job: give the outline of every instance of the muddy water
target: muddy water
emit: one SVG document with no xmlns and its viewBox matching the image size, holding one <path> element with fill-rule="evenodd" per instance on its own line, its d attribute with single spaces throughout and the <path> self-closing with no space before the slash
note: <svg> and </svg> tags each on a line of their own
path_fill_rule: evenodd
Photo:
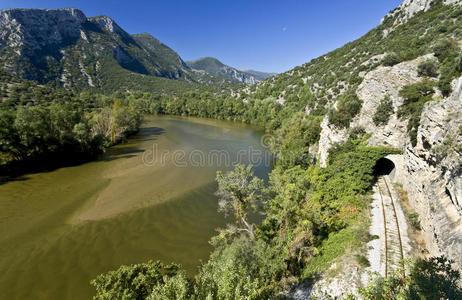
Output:
<svg viewBox="0 0 462 300">
<path fill-rule="evenodd" d="M 194 119 L 162 117 L 147 117 L 140 132 L 126 143 L 111 148 L 100 160 L 75 167 L 64 168 L 49 172 L 28 175 L 0 185 L 0 299 L 88 299 L 95 293 L 88 282 L 98 274 L 116 268 L 122 264 L 139 263 L 150 259 L 181 263 L 190 273 L 195 273 L 201 260 L 206 260 L 211 249 L 207 242 L 217 228 L 229 221 L 217 212 L 216 186 L 214 179 L 217 170 L 229 170 L 234 162 L 256 163 L 255 172 L 263 178 L 269 171 L 269 158 L 261 153 L 266 150 L 261 146 L 261 132 L 257 129 L 236 123 Z"/>
</svg>

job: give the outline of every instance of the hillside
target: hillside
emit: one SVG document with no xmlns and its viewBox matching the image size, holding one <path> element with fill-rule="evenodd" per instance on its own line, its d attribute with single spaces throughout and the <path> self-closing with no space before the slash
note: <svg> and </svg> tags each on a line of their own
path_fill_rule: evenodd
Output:
<svg viewBox="0 0 462 300">
<path fill-rule="evenodd" d="M 215 58 L 209 57 L 205 57 L 192 61 L 185 62 L 190 68 L 195 70 L 204 71 L 209 74 L 215 76 L 223 78 L 229 80 L 242 83 L 253 84 L 261 81 L 276 74 L 272 73 L 267 73 L 250 70 L 238 70 L 232 67 L 226 65 L 221 62 Z"/>
<path fill-rule="evenodd" d="M 197 84 L 212 83 L 217 85 L 226 84 L 222 79 L 191 70 L 173 50 L 148 34 L 137 34 L 132 36 L 125 31 L 113 20 L 106 16 L 88 18 L 77 8 L 51 10 L 33 9 L 9 9 L 0 11 L 0 61 L 5 71 L 22 78 L 36 81 L 43 84 L 49 83 L 71 89 L 90 89 L 108 91 L 122 90 L 173 91 L 197 89 Z M 168 81 L 164 79 L 176 79 Z"/>
<path fill-rule="evenodd" d="M 329 164 L 332 150 L 346 142 L 358 131 L 368 135 L 367 146 L 383 146 L 399 150 L 403 153 L 392 159 L 396 167 L 395 183 L 403 186 L 407 193 L 411 207 L 419 216 L 427 251 L 434 256 L 443 254 L 455 261 L 456 266 L 461 267 L 462 232 L 460 225 L 462 218 L 462 191 L 461 187 L 462 137 L 461 76 L 462 12 L 461 1 L 428 1 L 408 0 L 384 17 L 381 24 L 359 39 L 283 74 L 275 76 L 239 92 L 239 98 L 249 102 L 277 103 L 301 106 L 308 119 L 321 118 L 319 142 L 309 145 L 309 152 L 322 167 Z M 343 284 L 338 282 L 328 291 L 334 294 L 336 289 Z M 348 267 L 341 277 L 351 271 Z M 342 285 L 352 285 L 351 280 Z"/>
</svg>

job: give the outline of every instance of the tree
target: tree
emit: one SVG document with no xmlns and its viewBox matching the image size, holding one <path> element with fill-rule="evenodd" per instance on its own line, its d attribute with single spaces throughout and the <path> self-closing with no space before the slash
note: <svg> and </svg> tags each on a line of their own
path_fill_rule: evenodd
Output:
<svg viewBox="0 0 462 300">
<path fill-rule="evenodd" d="M 16 130 L 14 126 L 15 115 L 13 111 L 5 109 L 1 109 L 0 112 L 0 163 L 1 164 L 3 160 L 7 161 L 11 159 L 20 159 L 20 144 L 19 137 Z"/>
<path fill-rule="evenodd" d="M 438 75 L 438 68 L 437 63 L 436 61 L 432 59 L 433 60 L 428 60 L 421 62 L 418 66 L 418 72 L 419 76 L 428 77 L 437 77 Z"/>
<path fill-rule="evenodd" d="M 383 58 L 382 63 L 385 66 L 393 66 L 401 62 L 401 61 L 400 57 L 395 53 L 393 52 L 388 54 Z"/>
<path fill-rule="evenodd" d="M 96 294 L 92 299 L 99 300 L 115 299 L 128 300 L 143 300 L 148 298 L 153 299 L 190 299 L 193 294 L 193 284 L 178 265 L 173 264 L 169 265 L 165 265 L 159 261 L 155 262 L 149 261 L 150 262 L 126 266 L 122 266 L 117 270 L 100 275 L 90 283 L 96 288 Z"/>
<path fill-rule="evenodd" d="M 375 300 L 396 299 L 400 300 L 423 299 L 429 299 L 433 300 L 446 299 L 451 300 L 462 299 L 462 289 L 457 285 L 460 279 L 460 275 L 459 271 L 452 269 L 453 262 L 442 256 L 440 257 L 434 257 L 427 259 L 417 259 L 411 267 L 408 275 L 404 275 L 403 270 L 398 270 L 391 276 L 385 279 L 380 276 L 373 278 L 367 288 L 358 290 L 365 299 Z"/>
<path fill-rule="evenodd" d="M 218 190 L 216 194 L 219 198 L 219 211 L 223 212 L 226 214 L 232 214 L 235 216 L 237 225 L 240 226 L 237 230 L 247 232 L 251 238 L 254 238 L 254 227 L 247 219 L 249 211 L 256 209 L 257 202 L 262 199 L 263 195 L 262 191 L 264 186 L 263 180 L 253 175 L 252 169 L 252 165 L 245 166 L 240 164 L 235 166 L 234 170 L 224 174 L 220 171 L 217 174 L 216 178 L 218 185 Z"/>
<path fill-rule="evenodd" d="M 392 99 L 391 99 L 390 95 L 386 95 L 381 101 L 373 117 L 373 121 L 376 126 L 383 125 L 387 124 L 391 115 L 393 115 L 394 112 Z"/>
<path fill-rule="evenodd" d="M 275 293 L 281 284 L 281 279 L 286 269 L 285 256 L 278 247 L 273 247 L 260 239 L 250 240 L 243 236 L 237 237 L 231 242 L 219 235 L 211 239 L 211 243 L 215 248 L 206 264 L 204 264 L 198 277 L 197 294 L 197 299 L 216 299 L 220 300 L 237 299 L 274 299 Z"/>
</svg>

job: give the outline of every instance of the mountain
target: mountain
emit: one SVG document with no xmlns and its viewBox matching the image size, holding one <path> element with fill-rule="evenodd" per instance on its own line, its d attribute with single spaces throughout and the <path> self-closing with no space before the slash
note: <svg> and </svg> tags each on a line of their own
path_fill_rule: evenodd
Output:
<svg viewBox="0 0 462 300">
<path fill-rule="evenodd" d="M 267 78 L 275 75 L 275 73 L 267 73 L 250 70 L 238 70 L 232 67 L 226 65 L 221 62 L 217 59 L 212 57 L 205 57 L 192 61 L 186 62 L 189 67 L 195 70 L 204 71 L 211 75 L 220 77 L 237 82 L 252 84 L 259 82 Z"/>
<path fill-rule="evenodd" d="M 270 77 L 277 75 L 277 73 L 274 73 L 262 72 L 249 69 L 243 69 L 239 71 L 252 75 L 258 82 Z"/>
<path fill-rule="evenodd" d="M 147 33 L 131 35 L 126 32 L 113 20 L 106 16 L 100 16 L 87 18 L 82 11 L 74 8 L 49 10 L 39 9 L 9 9 L 0 11 L 0 62 L 3 69 L 19 77 L 44 83 L 53 83 L 68 88 L 86 89 L 91 88 L 109 91 L 124 89 L 144 89 L 148 87 L 159 90 L 170 88 L 188 89 L 194 87 L 183 83 L 220 83 L 224 80 L 190 69 L 176 52 Z M 175 79 L 176 83 L 161 79 Z"/>
</svg>

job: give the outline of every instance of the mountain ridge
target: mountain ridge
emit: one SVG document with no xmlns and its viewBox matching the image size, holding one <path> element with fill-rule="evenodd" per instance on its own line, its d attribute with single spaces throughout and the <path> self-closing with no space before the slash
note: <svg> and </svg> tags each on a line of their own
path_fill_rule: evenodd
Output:
<svg viewBox="0 0 462 300">
<path fill-rule="evenodd" d="M 213 57 L 203 57 L 198 59 L 186 62 L 187 65 L 193 69 L 206 72 L 214 76 L 218 76 L 230 80 L 243 83 L 253 84 L 275 75 L 275 73 L 269 73 L 251 70 L 239 70 L 235 68 L 229 66 L 223 63 L 217 59 Z"/>
<path fill-rule="evenodd" d="M 197 88 L 188 83 L 207 84 L 228 84 L 224 79 L 191 70 L 176 52 L 147 33 L 130 35 L 111 18 L 107 16 L 86 17 L 81 10 L 74 8 L 62 9 L 14 9 L 0 10 L 0 62 L 3 70 L 21 78 L 36 81 L 43 84 L 50 83 L 72 89 L 98 89 L 107 91 L 145 89 L 151 90 L 163 85 L 183 85 L 185 90 Z M 162 78 L 173 79 L 178 82 L 165 84 Z M 130 76 L 133 80 L 123 80 Z"/>
</svg>

